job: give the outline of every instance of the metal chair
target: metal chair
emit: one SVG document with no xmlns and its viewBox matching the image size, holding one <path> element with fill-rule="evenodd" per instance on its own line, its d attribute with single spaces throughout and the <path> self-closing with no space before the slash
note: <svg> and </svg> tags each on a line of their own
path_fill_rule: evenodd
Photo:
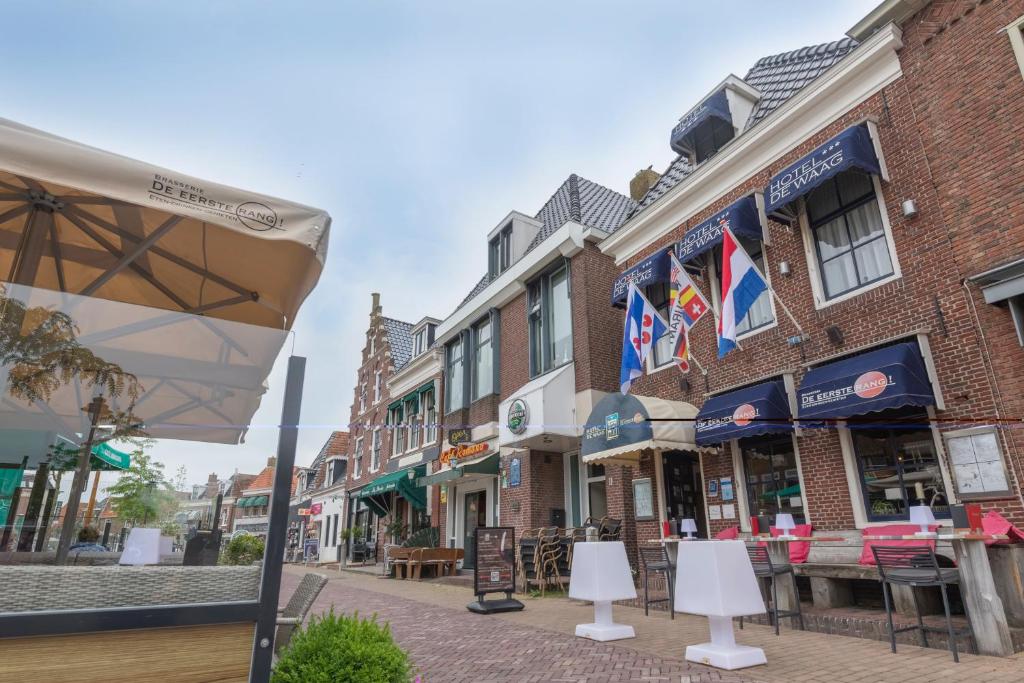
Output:
<svg viewBox="0 0 1024 683">
<path fill-rule="evenodd" d="M 941 567 L 933 548 L 929 546 L 902 547 L 873 545 L 871 549 L 878 568 L 889 625 L 891 651 L 896 652 L 896 633 L 918 629 L 924 647 L 928 647 L 927 630 L 941 633 L 942 629 L 926 626 L 923 622 L 919 600 L 915 588 L 936 586 L 940 588 L 944 607 L 949 645 L 954 661 L 959 662 L 956 638 L 957 629 L 953 629 L 947 585 L 959 583 L 959 569 Z M 896 629 L 893 625 L 891 588 L 893 584 L 911 586 L 917 615 L 917 625 Z M 970 627 L 958 631 L 973 637 Z"/>
<path fill-rule="evenodd" d="M 674 581 L 675 569 L 671 563 L 666 546 L 662 545 L 658 547 L 640 547 L 641 570 L 643 574 L 644 604 L 645 616 L 649 616 L 649 604 L 663 602 L 669 602 L 670 619 L 674 619 Z M 651 573 L 664 575 L 667 585 L 668 598 L 649 599 L 649 577 Z"/>
<path fill-rule="evenodd" d="M 277 621 L 277 634 L 275 640 L 275 653 L 280 653 L 283 648 L 287 646 L 296 628 L 302 623 L 313 604 L 328 581 L 325 576 L 313 573 L 308 573 L 302 579 L 284 608 L 280 609 Z"/>
<path fill-rule="evenodd" d="M 805 630 L 796 580 L 796 576 L 791 563 L 777 564 L 773 562 L 766 547 L 747 545 L 746 549 L 756 577 L 761 580 L 769 579 L 771 586 L 771 603 L 767 610 L 770 622 L 774 625 L 775 636 L 780 634 L 779 619 L 787 617 L 798 619 L 801 630 Z M 796 609 L 780 610 L 778 606 L 777 577 L 789 573 L 793 582 Z M 743 628 L 743 617 L 740 617 L 740 628 Z"/>
<path fill-rule="evenodd" d="M 622 524 L 622 519 L 605 518 L 602 522 L 602 525 L 600 533 L 600 541 L 616 541 L 620 540 L 620 536 Z"/>
</svg>

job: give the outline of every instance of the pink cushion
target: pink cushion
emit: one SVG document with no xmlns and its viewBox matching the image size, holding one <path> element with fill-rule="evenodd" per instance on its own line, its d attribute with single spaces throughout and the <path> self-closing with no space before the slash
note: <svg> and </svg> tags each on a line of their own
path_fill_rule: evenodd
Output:
<svg viewBox="0 0 1024 683">
<path fill-rule="evenodd" d="M 982 519 L 982 526 L 984 533 L 991 534 L 1007 535 L 1009 540 L 994 540 L 986 541 L 986 545 L 999 544 L 1008 544 L 1024 542 L 1024 532 L 1015 526 L 999 513 L 994 510 L 990 510 Z"/>
<path fill-rule="evenodd" d="M 738 539 L 740 528 L 738 525 L 726 529 L 717 533 L 714 538 L 721 540 L 734 540 Z"/>
<path fill-rule="evenodd" d="M 911 540 L 889 540 L 881 541 L 865 540 L 863 546 L 862 553 L 859 559 L 859 564 L 872 566 L 876 564 L 871 548 L 872 545 L 906 547 L 930 547 L 934 549 L 936 542 L 932 539 L 913 539 Z M 862 529 L 862 536 L 912 535 L 920 531 L 920 526 L 906 523 L 889 524 Z M 929 530 L 934 531 L 938 530 L 938 525 L 930 525 Z"/>
<path fill-rule="evenodd" d="M 801 564 L 807 561 L 811 545 L 809 541 L 794 541 L 788 543 L 790 562 L 793 564 Z M 811 536 L 813 527 L 809 524 L 796 524 L 791 535 L 802 537 L 807 537 Z M 778 537 L 783 535 L 781 530 L 771 525 L 770 531 L 771 537 Z M 766 547 L 766 542 L 762 541 L 756 544 L 761 547 Z"/>
</svg>

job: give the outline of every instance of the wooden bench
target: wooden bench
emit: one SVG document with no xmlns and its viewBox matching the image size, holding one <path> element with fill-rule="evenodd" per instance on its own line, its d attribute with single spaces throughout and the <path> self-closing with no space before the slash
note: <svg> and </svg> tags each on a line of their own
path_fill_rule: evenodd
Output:
<svg viewBox="0 0 1024 683">
<path fill-rule="evenodd" d="M 464 550 L 460 548 L 421 548 L 415 550 L 408 560 L 409 575 L 413 579 L 418 580 L 422 579 L 422 568 L 427 567 L 433 567 L 439 576 L 446 575 L 455 575 L 458 561 L 464 558 Z"/>
<path fill-rule="evenodd" d="M 389 559 L 390 565 L 395 569 L 395 578 L 406 578 L 410 558 L 412 557 L 413 553 L 421 549 L 413 547 L 394 547 L 389 549 Z"/>
<path fill-rule="evenodd" d="M 820 533 L 835 537 L 843 537 L 845 541 L 832 543 L 811 543 L 807 563 L 794 565 L 794 573 L 810 579 L 813 604 L 817 607 L 832 608 L 854 605 L 852 580 L 880 581 L 877 566 L 859 564 L 863 543 L 861 530 L 829 531 Z M 923 614 L 942 613 L 941 598 L 938 589 L 893 585 L 892 592 L 895 612 L 905 616 L 916 616 L 913 591 L 917 591 Z M 948 545 L 936 547 L 936 554 L 952 558 L 952 550 Z"/>
</svg>

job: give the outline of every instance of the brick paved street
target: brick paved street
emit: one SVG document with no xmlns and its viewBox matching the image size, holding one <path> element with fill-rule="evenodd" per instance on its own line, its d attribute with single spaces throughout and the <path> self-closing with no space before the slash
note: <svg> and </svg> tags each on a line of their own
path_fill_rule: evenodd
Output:
<svg viewBox="0 0 1024 683">
<path fill-rule="evenodd" d="M 573 637 L 574 624 L 592 620 L 592 608 L 560 597 L 524 598 L 525 611 L 490 617 L 469 613 L 463 606 L 472 600 L 471 591 L 464 587 L 422 582 L 386 580 L 350 572 L 323 571 L 332 579 L 313 608 L 319 613 L 334 605 L 337 611 L 377 614 L 390 623 L 397 641 L 408 651 L 427 682 L 552 681 L 562 682 L 635 681 L 741 681 L 775 683 L 826 681 L 830 683 L 928 681 L 976 681 L 1016 683 L 1024 679 L 1024 655 L 1003 659 L 962 654 L 959 666 L 953 663 L 948 653 L 901 644 L 898 655 L 890 654 L 887 643 L 785 629 L 778 639 L 766 626 L 750 625 L 736 637 L 740 643 L 764 647 L 770 664 L 730 674 L 686 663 L 682 658 L 685 644 L 707 640 L 706 620 L 680 615 L 672 622 L 664 612 L 644 617 L 642 610 L 616 606 L 616 620 L 634 625 L 638 638 L 612 643 L 597 643 Z M 304 569 L 287 567 L 281 598 L 286 601 Z"/>
</svg>

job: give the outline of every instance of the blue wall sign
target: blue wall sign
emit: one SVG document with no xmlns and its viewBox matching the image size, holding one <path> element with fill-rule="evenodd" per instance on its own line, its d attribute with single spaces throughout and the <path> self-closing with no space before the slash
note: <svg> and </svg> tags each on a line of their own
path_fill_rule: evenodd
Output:
<svg viewBox="0 0 1024 683">
<path fill-rule="evenodd" d="M 511 461 L 509 467 L 509 478 L 508 483 L 509 487 L 518 487 L 521 483 L 521 459 L 515 456 Z"/>
<path fill-rule="evenodd" d="M 669 281 L 671 265 L 667 250 L 662 250 L 647 258 L 625 272 L 615 280 L 612 290 L 612 305 L 624 306 L 630 282 L 634 282 L 639 289 L 651 284 Z"/>
<path fill-rule="evenodd" d="M 752 194 L 738 200 L 719 213 L 686 232 L 683 238 L 675 247 L 677 257 L 682 264 L 692 260 L 706 251 L 721 243 L 724 227 L 728 227 L 738 237 L 745 237 L 760 241 L 764 238 L 756 201 Z"/>
</svg>

